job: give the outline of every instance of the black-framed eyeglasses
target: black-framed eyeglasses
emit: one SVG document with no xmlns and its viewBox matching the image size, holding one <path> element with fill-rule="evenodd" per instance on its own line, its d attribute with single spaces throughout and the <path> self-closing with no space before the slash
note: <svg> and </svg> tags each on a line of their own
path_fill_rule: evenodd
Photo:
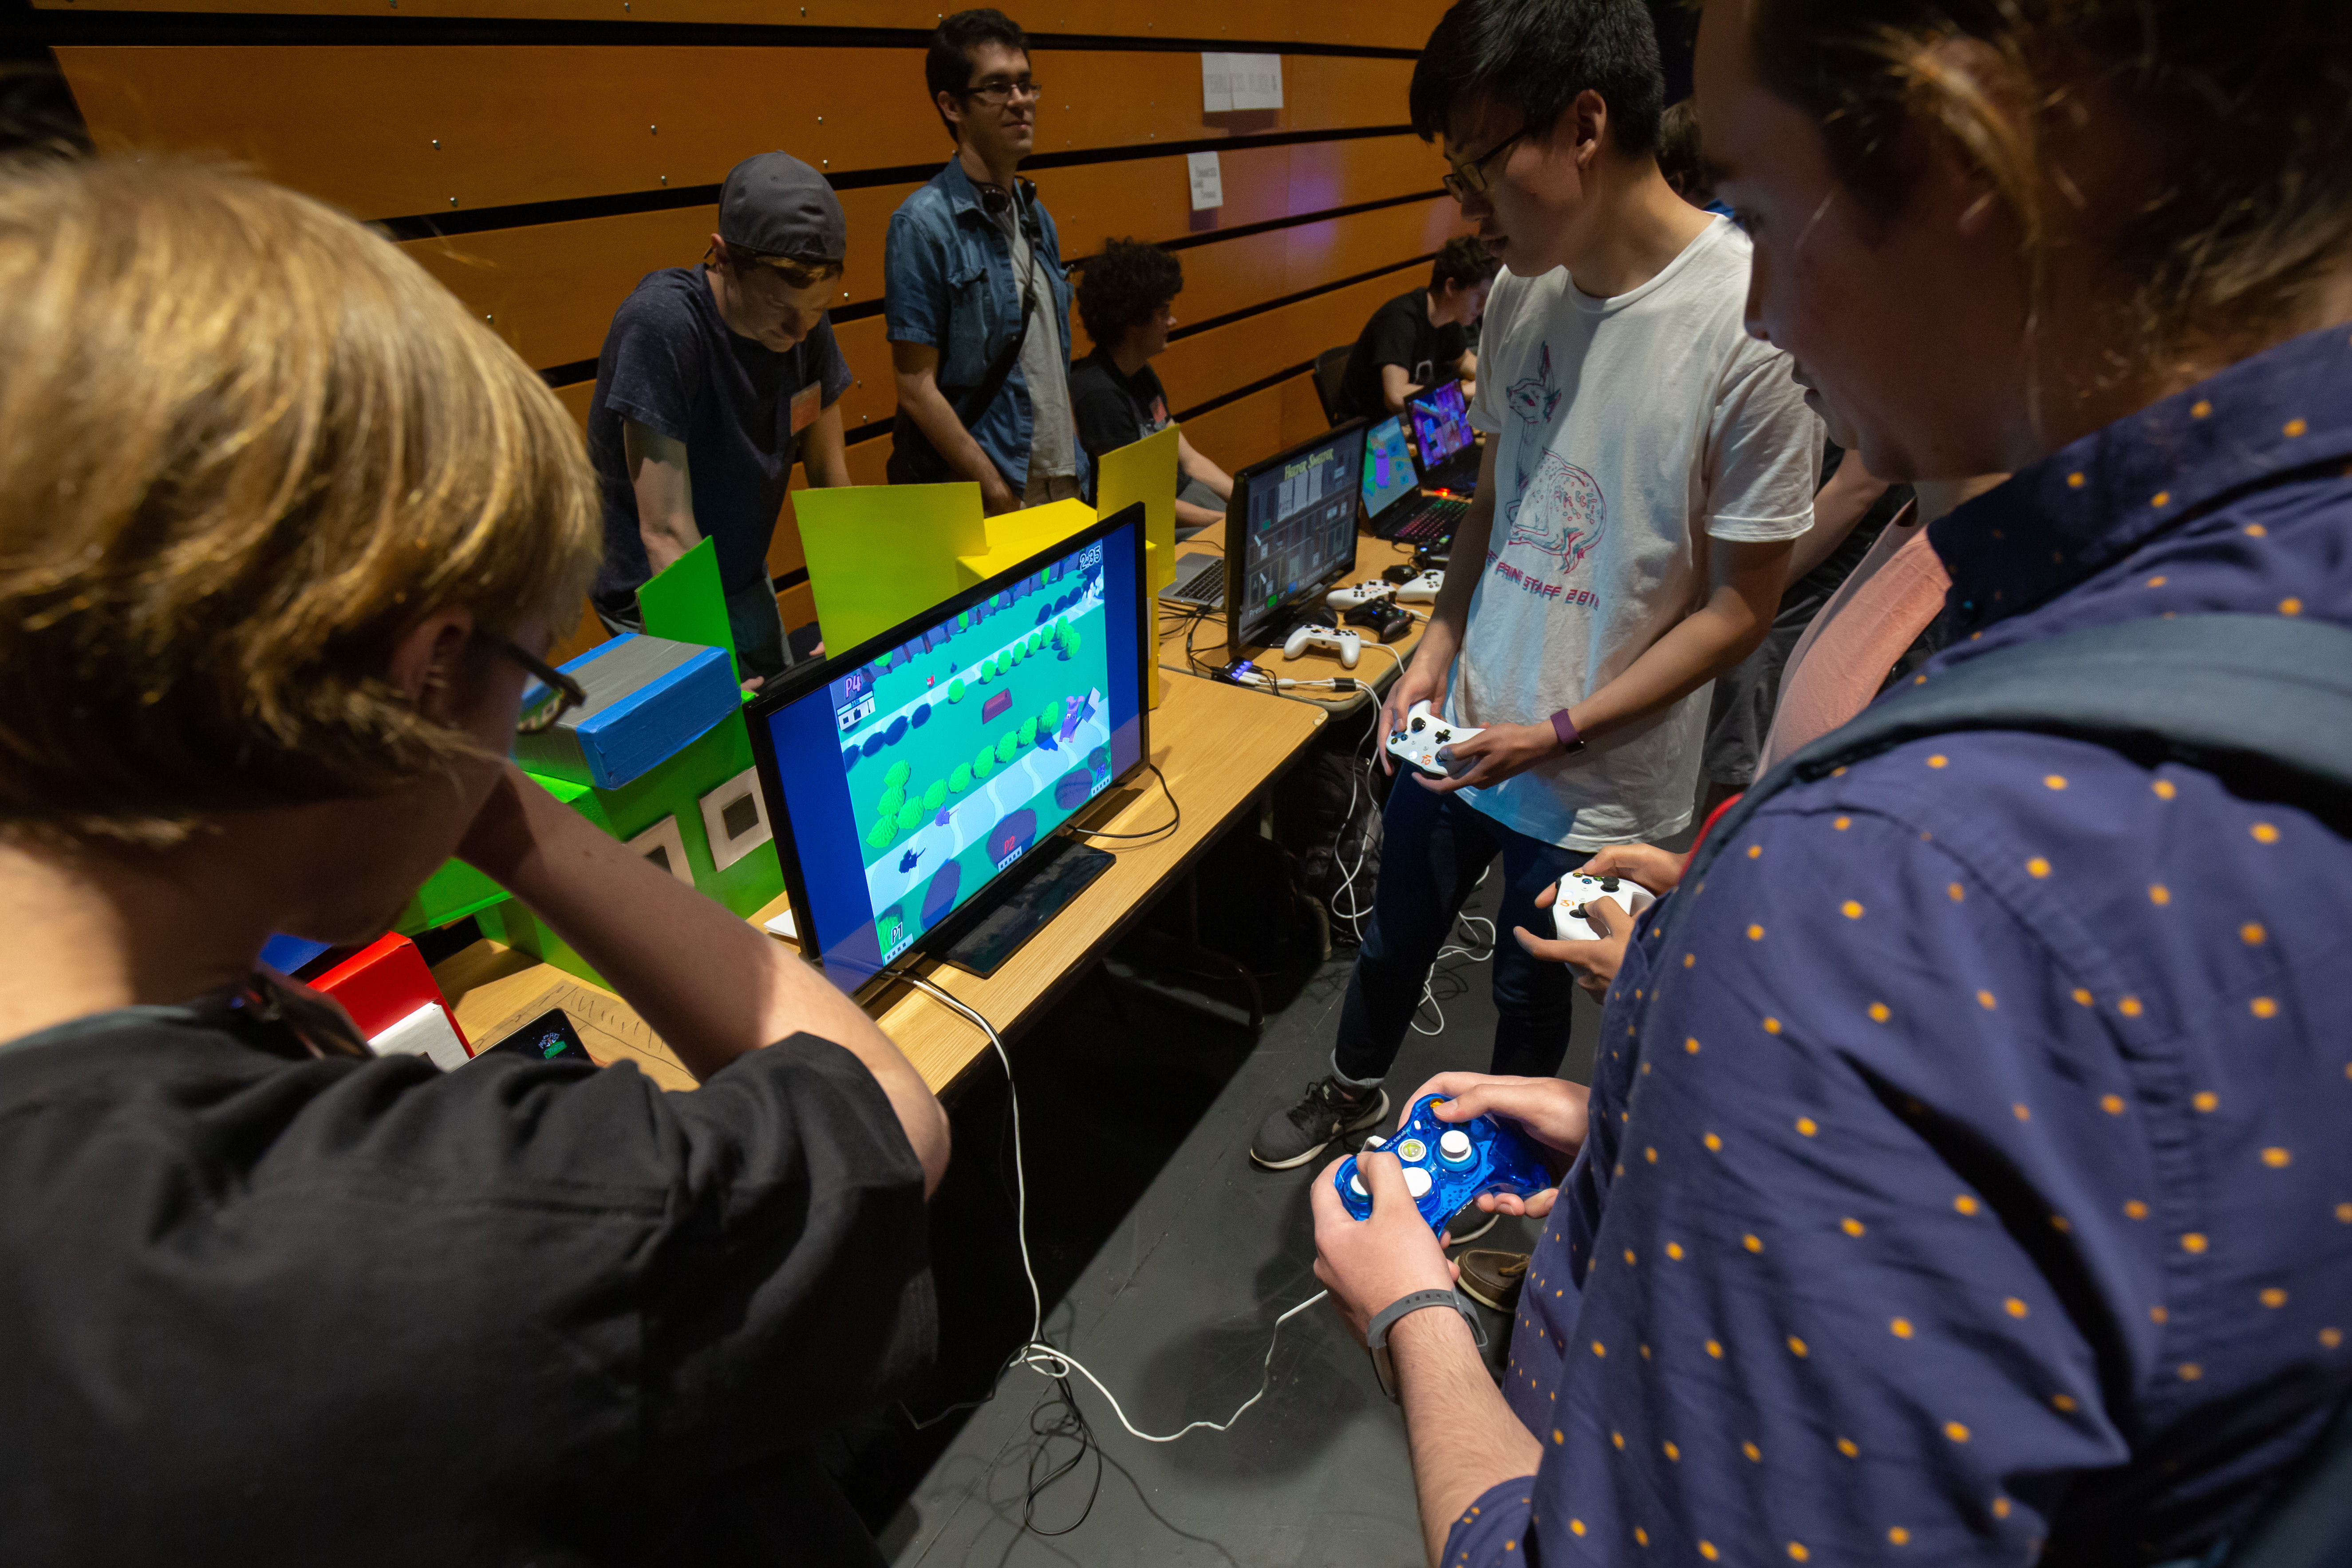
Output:
<svg viewBox="0 0 2352 1568">
<path fill-rule="evenodd" d="M 559 670 L 510 640 L 503 644 L 499 651 L 515 661 L 534 679 L 525 689 L 515 729 L 518 735 L 536 735 L 551 728 L 568 712 L 586 703 L 588 698 L 583 687 L 573 678 Z"/>
<path fill-rule="evenodd" d="M 1483 195 L 1490 188 L 1486 168 L 1495 160 L 1529 134 L 1530 129 L 1524 127 L 1521 131 L 1499 142 L 1484 153 L 1461 165 L 1443 178 L 1442 184 L 1446 192 L 1459 203 L 1473 195 Z"/>
<path fill-rule="evenodd" d="M 1003 104 L 1017 97 L 1042 98 L 1042 85 L 1031 78 L 1013 80 L 991 79 L 960 90 L 959 97 L 977 98 L 989 104 Z"/>
</svg>

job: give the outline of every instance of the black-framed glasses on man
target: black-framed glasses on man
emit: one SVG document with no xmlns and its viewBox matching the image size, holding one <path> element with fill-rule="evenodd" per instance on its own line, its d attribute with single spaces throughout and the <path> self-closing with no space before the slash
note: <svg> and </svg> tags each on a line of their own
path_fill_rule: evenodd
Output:
<svg viewBox="0 0 2352 1568">
<path fill-rule="evenodd" d="M 1042 97 L 1042 85 L 1032 79 L 991 79 L 961 90 L 960 96 L 978 99 L 991 104 L 1003 104 L 1016 98 L 1024 97 L 1034 100 Z"/>
<path fill-rule="evenodd" d="M 1459 203 L 1473 195 L 1484 195 L 1489 188 L 1488 165 L 1528 134 L 1529 129 L 1524 128 L 1478 156 L 1459 165 L 1443 178 L 1442 184 L 1447 194 Z"/>
<path fill-rule="evenodd" d="M 587 692 L 574 678 L 559 670 L 510 640 L 503 644 L 500 651 L 517 663 L 534 679 L 525 689 L 514 731 L 520 735 L 537 735 L 553 727 L 566 713 L 586 703 Z"/>
</svg>

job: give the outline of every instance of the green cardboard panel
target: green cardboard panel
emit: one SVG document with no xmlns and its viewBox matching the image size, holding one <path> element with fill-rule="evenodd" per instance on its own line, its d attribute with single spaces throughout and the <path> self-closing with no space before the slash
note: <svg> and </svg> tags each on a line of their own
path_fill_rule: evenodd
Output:
<svg viewBox="0 0 2352 1568">
<path fill-rule="evenodd" d="M 614 989 L 606 981 L 520 900 L 509 899 L 476 916 L 487 937 L 527 952 L 551 965 L 606 990 Z"/>
<path fill-rule="evenodd" d="M 504 889 L 486 874 L 465 862 L 453 858 L 434 873 L 409 900 L 394 921 L 394 930 L 400 934 L 411 936 L 457 922 L 509 897 Z"/>
<path fill-rule="evenodd" d="M 716 563 L 714 542 L 706 538 L 639 588 L 638 604 L 646 634 L 656 637 L 721 648 L 729 654 L 736 679 L 741 679 L 721 577 Z"/>
</svg>

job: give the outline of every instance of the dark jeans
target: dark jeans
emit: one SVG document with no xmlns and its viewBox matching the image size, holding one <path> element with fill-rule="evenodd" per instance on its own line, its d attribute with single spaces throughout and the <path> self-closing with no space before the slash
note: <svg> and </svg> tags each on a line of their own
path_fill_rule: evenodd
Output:
<svg viewBox="0 0 2352 1568">
<path fill-rule="evenodd" d="M 1497 1023 L 1491 1073 L 1552 1077 L 1566 1053 L 1575 985 L 1568 967 L 1528 955 L 1510 932 L 1516 924 L 1540 937 L 1552 934 L 1551 916 L 1533 904 L 1535 895 L 1589 859 L 1589 853 L 1562 848 L 1508 829 L 1454 795 L 1437 795 L 1401 773 L 1388 797 L 1375 906 L 1345 995 L 1334 1059 L 1341 1075 L 1357 1082 L 1381 1079 L 1391 1068 L 1418 1006 L 1427 974 L 1482 872 L 1500 854 L 1506 883 L 1497 914 L 1492 982 Z"/>
<path fill-rule="evenodd" d="M 793 661 L 786 641 L 780 605 L 771 586 L 764 581 L 725 596 L 739 673 L 746 679 L 757 676 L 764 679 L 779 675 Z M 606 630 L 614 634 L 643 632 L 644 627 L 634 600 L 625 616 L 616 616 L 595 604 L 595 613 Z"/>
</svg>

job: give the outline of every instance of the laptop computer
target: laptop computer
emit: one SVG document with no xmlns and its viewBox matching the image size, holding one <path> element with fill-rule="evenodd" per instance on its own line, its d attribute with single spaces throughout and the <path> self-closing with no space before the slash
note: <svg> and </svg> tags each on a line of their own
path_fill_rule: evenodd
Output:
<svg viewBox="0 0 2352 1568">
<path fill-rule="evenodd" d="M 1420 452 L 1423 489 L 1427 491 L 1442 491 L 1466 500 L 1475 494 L 1479 468 L 1479 456 L 1459 381 L 1431 388 L 1408 401 L 1408 410 Z"/>
<path fill-rule="evenodd" d="M 1227 571 L 1224 557 L 1196 552 L 1178 556 L 1172 583 L 1160 590 L 1157 596 L 1161 602 L 1204 612 L 1214 611 L 1223 607 L 1226 588 Z"/>
<path fill-rule="evenodd" d="M 1469 503 L 1457 498 L 1426 495 L 1417 481 L 1413 461 L 1405 437 L 1402 418 L 1391 416 L 1372 426 L 1368 437 L 1361 484 L 1361 499 L 1368 529 L 1380 538 L 1434 548 L 1450 540 Z"/>
</svg>

